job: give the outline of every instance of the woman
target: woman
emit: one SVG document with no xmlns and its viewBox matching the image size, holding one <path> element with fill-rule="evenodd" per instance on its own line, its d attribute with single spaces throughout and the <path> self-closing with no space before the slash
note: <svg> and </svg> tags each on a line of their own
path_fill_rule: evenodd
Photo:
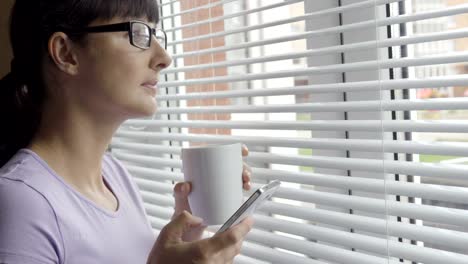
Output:
<svg viewBox="0 0 468 264">
<path fill-rule="evenodd" d="M 242 242 L 252 225 L 252 220 L 248 219 L 224 233 L 201 241 L 201 220 L 191 215 L 187 200 L 190 183 L 179 183 L 174 187 L 175 211 L 173 219 L 160 233 L 156 242 L 146 216 L 137 187 L 124 167 L 106 151 L 113 134 L 125 119 L 151 115 L 156 111 L 156 86 L 160 71 L 172 63 L 164 48 L 165 36 L 153 28 L 159 19 L 155 0 L 17 0 L 12 11 L 10 33 L 13 52 L 12 71 L 0 81 L 0 110 L 2 121 L 8 126 L 2 128 L 0 134 L 0 259 L 0 263 L 16 264 L 83 263 L 230 263 L 238 253 Z M 244 189 L 249 189 L 249 172 L 243 170 Z"/>
</svg>

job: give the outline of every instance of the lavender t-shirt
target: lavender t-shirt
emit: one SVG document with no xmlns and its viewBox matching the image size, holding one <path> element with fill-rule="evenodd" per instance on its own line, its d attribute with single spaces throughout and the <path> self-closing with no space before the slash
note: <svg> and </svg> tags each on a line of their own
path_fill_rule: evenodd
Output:
<svg viewBox="0 0 468 264">
<path fill-rule="evenodd" d="M 75 190 L 51 169 L 39 156 L 29 149 L 20 149 L 11 160 L 0 169 L 0 263 L 15 264 L 91 264 L 95 263 L 130 264 L 144 264 L 155 240 L 155 236 L 147 219 L 137 187 L 126 169 L 110 154 L 104 154 L 102 169 L 103 180 L 118 199 L 118 210 L 111 211 L 98 205 Z"/>
</svg>

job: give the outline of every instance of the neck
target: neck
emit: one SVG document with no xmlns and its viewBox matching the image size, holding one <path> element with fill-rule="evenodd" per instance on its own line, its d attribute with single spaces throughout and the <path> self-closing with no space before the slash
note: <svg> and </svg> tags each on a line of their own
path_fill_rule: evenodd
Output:
<svg viewBox="0 0 468 264">
<path fill-rule="evenodd" d="M 117 120 L 111 121 L 107 118 L 100 118 L 98 114 L 87 113 L 69 106 L 58 109 L 44 108 L 41 123 L 37 133 L 28 147 L 44 159 L 53 170 L 66 181 L 77 188 L 86 192 L 104 192 L 106 187 L 103 182 L 101 173 L 102 167 L 102 159 L 114 133 L 122 122 Z"/>
</svg>

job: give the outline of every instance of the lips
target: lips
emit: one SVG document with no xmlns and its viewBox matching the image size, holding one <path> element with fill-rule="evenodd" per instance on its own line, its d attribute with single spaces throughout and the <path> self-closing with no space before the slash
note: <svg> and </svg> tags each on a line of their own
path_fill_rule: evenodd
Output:
<svg viewBox="0 0 468 264">
<path fill-rule="evenodd" d="M 145 87 L 148 91 L 150 91 L 153 96 L 155 96 L 157 92 L 157 86 L 158 80 L 150 80 L 152 81 L 148 81 L 141 84 L 141 86 Z"/>
</svg>

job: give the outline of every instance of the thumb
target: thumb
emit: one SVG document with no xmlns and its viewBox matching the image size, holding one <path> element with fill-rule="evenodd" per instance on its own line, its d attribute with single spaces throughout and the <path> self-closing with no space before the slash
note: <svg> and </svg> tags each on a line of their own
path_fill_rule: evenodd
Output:
<svg viewBox="0 0 468 264">
<path fill-rule="evenodd" d="M 174 188 L 175 208 L 175 215 L 181 214 L 180 213 L 184 210 L 186 210 L 190 212 L 190 207 L 188 201 L 188 196 L 191 190 L 191 184 L 188 182 L 181 182 L 177 184 L 176 184 Z"/>
<path fill-rule="evenodd" d="M 203 219 L 192 215 L 188 212 L 184 210 L 184 211 L 175 218 L 165 226 L 161 232 L 162 238 L 168 242 L 183 242 L 182 237 L 186 232 L 191 230 L 202 225 Z"/>
</svg>

